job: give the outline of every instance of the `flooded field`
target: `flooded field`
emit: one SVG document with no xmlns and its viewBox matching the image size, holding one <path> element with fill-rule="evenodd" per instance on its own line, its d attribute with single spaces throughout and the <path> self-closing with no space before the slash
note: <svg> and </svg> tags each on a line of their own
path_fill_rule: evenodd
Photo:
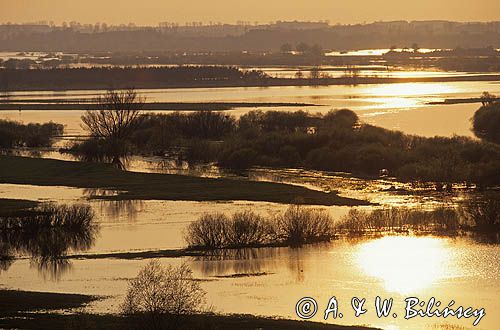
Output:
<svg viewBox="0 0 500 330">
<path fill-rule="evenodd" d="M 330 322 L 348 325 L 366 325 L 390 329 L 494 329 L 500 318 L 494 311 L 498 308 L 500 245 L 478 241 L 466 235 L 453 237 L 394 234 L 384 237 L 340 238 L 327 243 L 295 248 L 285 247 L 218 251 L 208 255 L 168 257 L 168 251 L 187 248 L 184 236 L 187 227 L 205 213 L 221 212 L 227 214 L 249 209 L 264 217 L 285 211 L 288 205 L 274 203 L 242 201 L 210 202 L 143 200 L 106 201 L 98 198 L 119 193 L 110 190 L 6 184 L 0 184 L 0 198 L 87 205 L 94 211 L 98 228 L 95 236 L 69 250 L 62 263 L 44 262 L 23 253 L 0 264 L 0 287 L 24 290 L 99 295 L 103 298 L 86 307 L 86 311 L 97 313 L 117 313 L 126 291 L 128 281 L 154 256 L 159 257 L 162 265 L 188 263 L 207 294 L 208 302 L 216 312 L 274 316 L 296 319 L 295 304 L 301 297 L 314 297 L 323 309 L 331 296 L 337 297 L 344 317 Z M 484 90 L 500 95 L 500 84 L 496 82 L 449 82 L 445 83 L 410 83 L 375 85 L 304 87 L 209 88 L 138 90 L 150 102 L 266 102 L 310 103 L 315 105 L 301 110 L 324 113 L 332 109 L 348 108 L 354 110 L 364 122 L 387 128 L 424 136 L 471 136 L 470 119 L 480 104 L 430 105 L 448 99 L 478 97 Z M 210 164 L 194 166 L 174 164 L 161 157 L 132 156 L 124 163 L 127 170 L 137 172 L 177 174 L 205 177 L 288 183 L 326 192 L 338 192 L 340 196 L 369 201 L 372 205 L 355 208 L 365 211 L 391 207 L 431 210 L 440 207 L 454 208 L 467 197 L 479 193 L 458 184 L 452 192 L 436 192 L 433 186 L 400 182 L 392 178 L 365 179 L 352 177 L 348 174 L 298 169 L 275 169 L 256 167 L 241 173 L 228 172 Z M 457 305 L 484 307 L 488 313 L 478 327 L 473 327 L 471 319 L 417 319 L 406 321 L 401 316 L 378 319 L 373 311 L 373 302 L 376 296 L 394 299 L 394 309 L 403 315 L 405 298 L 413 295 L 425 301 L 433 296 L 445 305 L 454 299 Z M 80 126 L 82 110 L 25 110 L 19 111 L 0 111 L 0 117 L 25 123 L 54 121 L 65 125 L 65 134 L 53 148 L 19 151 L 18 155 L 76 161 L 74 157 L 56 151 L 86 134 Z M 8 94 L 8 100 L 75 100 L 95 98 L 102 90 L 58 92 L 15 92 Z M 350 305 L 352 297 L 366 298 L 371 313 L 358 318 L 354 317 Z M 468 74 L 453 72 L 391 72 L 386 73 L 391 77 L 453 75 Z M 336 221 L 340 221 L 353 208 L 344 206 L 321 207 Z M 296 71 L 289 68 L 262 68 L 271 75 L 294 75 Z M 237 108 L 227 112 L 239 117 L 252 108 Z M 284 111 L 298 110 L 298 107 L 284 107 Z M 313 321 L 323 321 L 319 312 Z M 376 69 L 371 74 L 384 74 Z"/>
<path fill-rule="evenodd" d="M 346 316 L 334 322 L 348 325 L 365 324 L 391 329 L 441 328 L 440 321 L 432 319 L 409 321 L 398 319 L 378 319 L 372 314 L 357 319 L 348 313 L 351 297 L 355 296 L 373 301 L 377 295 L 394 298 L 396 310 L 404 311 L 403 298 L 415 295 L 422 299 L 430 298 L 435 291 L 440 293 L 436 298 L 446 303 L 461 292 L 459 303 L 471 304 L 493 310 L 497 307 L 498 280 L 496 281 L 500 248 L 495 244 L 480 243 L 467 238 L 453 238 L 402 236 L 389 236 L 384 238 L 342 239 L 330 243 L 299 248 L 270 248 L 221 251 L 206 257 L 161 258 L 162 264 L 179 264 L 186 261 L 208 294 L 208 299 L 216 311 L 227 313 L 249 313 L 268 316 L 294 317 L 294 302 L 305 296 L 312 296 L 323 306 L 331 296 L 336 296 Z M 59 187 L 0 184 L 0 198 L 19 198 L 48 202 L 89 204 L 96 213 L 99 230 L 95 239 L 86 249 L 71 251 L 66 263 L 41 265 L 30 259 L 21 258 L 4 267 L 1 273 L 1 287 L 38 291 L 65 292 L 101 295 L 103 299 L 90 305 L 86 310 L 98 313 L 117 312 L 129 280 L 147 263 L 147 259 L 129 254 L 184 248 L 186 244 L 183 237 L 187 225 L 206 212 L 219 212 L 230 213 L 247 209 L 265 215 L 283 211 L 287 206 L 281 204 L 254 202 L 123 201 L 104 201 L 88 199 L 94 196 L 114 194 L 116 192 Z M 387 190 L 388 187 L 411 188 L 404 184 L 389 180 L 366 180 L 347 178 L 338 174 L 298 170 L 275 170 L 255 169 L 248 174 L 251 179 L 287 182 L 323 190 L 334 189 L 345 195 L 369 200 L 381 204 L 362 208 L 367 210 L 384 206 L 412 206 L 432 208 L 441 205 L 452 205 L 464 197 L 459 193 L 446 196 L 429 192 L 416 194 Z M 333 206 L 325 209 L 336 220 L 347 214 L 350 208 Z M 471 320 L 457 320 L 446 321 L 446 329 L 453 325 L 461 329 L 472 329 Z M 490 314 L 481 323 L 481 329 L 489 329 L 500 320 L 497 315 Z M 315 320 L 321 321 L 319 314 Z"/>
</svg>

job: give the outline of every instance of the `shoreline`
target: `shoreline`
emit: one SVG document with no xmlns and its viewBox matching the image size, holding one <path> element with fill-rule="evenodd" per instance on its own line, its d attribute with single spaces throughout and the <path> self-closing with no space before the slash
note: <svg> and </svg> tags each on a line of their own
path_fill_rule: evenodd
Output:
<svg viewBox="0 0 500 330">
<path fill-rule="evenodd" d="M 47 159 L 12 156 L 0 156 L 0 183 L 21 184 L 29 184 L 45 186 L 65 186 L 95 190 L 104 189 L 120 191 L 117 195 L 109 196 L 95 196 L 91 198 L 110 200 L 179 200 L 202 201 L 237 200 L 260 201 L 288 204 L 300 197 L 304 204 L 329 206 L 334 205 L 348 206 L 371 205 L 368 201 L 342 197 L 334 192 L 327 193 L 293 185 L 260 181 L 250 181 L 206 178 L 169 174 L 145 173 L 122 171 L 109 164 L 82 162 L 75 162 Z"/>
<path fill-rule="evenodd" d="M 104 297 L 80 294 L 26 291 L 6 289 L 0 289 L 0 311 L 3 315 L 0 319 L 0 328 L 30 329 L 67 329 L 72 328 L 76 325 L 83 325 L 87 329 L 129 329 L 139 328 L 144 320 L 139 316 L 127 316 L 109 313 L 103 314 L 97 314 L 79 311 L 88 304 L 103 298 Z M 316 322 L 238 314 L 229 314 L 201 313 L 186 316 L 183 320 L 183 328 L 187 326 L 194 328 L 210 325 L 215 329 L 225 330 L 240 329 L 245 330 L 264 329 L 304 330 L 308 329 L 341 330 L 363 330 L 376 329 L 365 326 L 346 326 Z"/>
</svg>

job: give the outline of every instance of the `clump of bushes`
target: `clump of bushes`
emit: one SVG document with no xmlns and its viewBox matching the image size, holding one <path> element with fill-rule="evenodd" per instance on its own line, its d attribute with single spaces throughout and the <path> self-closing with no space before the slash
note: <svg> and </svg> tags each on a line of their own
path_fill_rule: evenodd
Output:
<svg viewBox="0 0 500 330">
<path fill-rule="evenodd" d="M 53 276 L 58 276 L 70 264 L 64 257 L 68 251 L 82 251 L 90 248 L 94 242 L 98 232 L 98 226 L 95 221 L 94 213 L 89 205 L 60 205 L 46 204 L 39 207 L 20 211 L 4 213 L 0 218 L 0 260 L 12 260 L 12 256 L 18 254 L 29 256 L 41 270 L 50 270 Z"/>
<path fill-rule="evenodd" d="M 121 307 L 122 311 L 125 315 L 138 316 L 142 319 L 141 328 L 158 330 L 161 329 L 178 329 L 182 323 L 182 318 L 189 315 L 203 311 L 205 299 L 205 292 L 200 286 L 199 282 L 194 279 L 191 269 L 185 264 L 175 267 L 170 265 L 166 267 L 162 266 L 159 260 L 152 260 L 140 271 L 136 278 L 130 281 L 125 299 Z"/>
<path fill-rule="evenodd" d="M 263 217 L 251 211 L 238 212 L 230 216 L 221 213 L 205 214 L 189 225 L 186 232 L 185 239 L 191 248 L 214 249 L 285 245 L 290 246 L 297 246 L 310 243 L 328 241 L 334 237 L 333 223 L 331 217 L 322 210 L 309 208 L 298 205 L 292 205 L 284 213 L 268 218 Z"/>
<path fill-rule="evenodd" d="M 338 233 L 354 235 L 377 234 L 388 232 L 451 233 L 482 230 L 493 231 L 498 231 L 500 223 L 500 202 L 496 198 L 478 199 L 470 199 L 463 203 L 459 208 L 441 207 L 431 210 L 424 210 L 405 208 L 390 208 L 380 209 L 369 212 L 353 209 L 336 224 L 335 228 Z"/>
<path fill-rule="evenodd" d="M 274 233 L 274 237 L 281 241 L 293 246 L 316 242 L 329 241 L 334 235 L 333 222 L 330 216 L 322 210 L 317 209 L 305 208 L 299 205 L 292 205 L 282 214 L 276 217 L 275 225 L 273 227 Z"/>
<path fill-rule="evenodd" d="M 487 141 L 495 143 L 500 144 L 500 101 L 497 101 L 496 96 L 484 93 L 481 99 L 482 99 L 483 105 L 480 109 L 476 111 L 472 119 L 472 123 L 473 125 L 472 130 L 476 136 Z"/>
<path fill-rule="evenodd" d="M 63 135 L 63 125 L 51 122 L 42 124 L 35 124 L 31 123 L 26 125 L 18 122 L 6 120 L 0 120 L 0 148 L 32 147 L 47 147 L 51 146 L 55 137 Z"/>
</svg>

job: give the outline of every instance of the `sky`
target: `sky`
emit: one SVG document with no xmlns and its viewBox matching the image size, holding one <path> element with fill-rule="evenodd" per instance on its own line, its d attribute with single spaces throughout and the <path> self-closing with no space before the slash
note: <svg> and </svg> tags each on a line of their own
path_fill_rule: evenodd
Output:
<svg viewBox="0 0 500 330">
<path fill-rule="evenodd" d="M 73 21 L 84 23 L 105 22 L 109 24 L 121 24 L 134 23 L 138 25 L 156 25 L 160 22 L 201 22 L 205 23 L 216 22 L 233 23 L 240 21 L 266 23 L 278 20 L 292 20 L 309 21 L 328 20 L 331 24 L 340 23 L 344 24 L 394 20 L 426 20 L 439 19 L 461 21 L 487 21 L 500 20 L 500 0 L 416 0 L 412 1 L 398 0 L 227 0 L 80 0 L 0 0 L 0 23 L 21 23 L 43 21 L 52 21 L 57 24 Z"/>
</svg>

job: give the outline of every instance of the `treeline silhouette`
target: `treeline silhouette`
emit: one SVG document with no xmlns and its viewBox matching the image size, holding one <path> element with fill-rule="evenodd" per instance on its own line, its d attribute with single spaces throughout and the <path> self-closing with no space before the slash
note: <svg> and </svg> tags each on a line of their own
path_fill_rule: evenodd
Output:
<svg viewBox="0 0 500 330">
<path fill-rule="evenodd" d="M 307 29 L 253 28 L 241 35 L 209 36 L 195 36 L 179 33 L 164 33 L 152 28 L 147 28 L 130 31 L 113 31 L 93 33 L 83 33 L 70 28 L 39 33 L 29 32 L 8 33 L 0 36 L 0 51 L 56 51 L 71 52 L 106 51 L 122 52 L 142 50 L 147 51 L 174 51 L 178 52 L 191 51 L 265 51 L 278 50 L 283 43 L 297 44 L 304 42 L 312 45 L 318 44 L 327 49 L 356 49 L 389 48 L 393 45 L 409 46 L 413 43 L 417 43 L 424 47 L 432 48 L 481 47 L 491 46 L 500 48 L 500 33 L 495 22 L 491 23 L 487 29 L 466 30 L 473 25 L 451 23 L 446 26 L 438 28 L 432 26 L 419 28 L 408 27 L 406 22 L 363 24 Z"/>
<path fill-rule="evenodd" d="M 171 86 L 199 84 L 209 85 L 214 82 L 241 83 L 259 82 L 268 78 L 266 74 L 258 70 L 244 70 L 231 66 L 173 66 L 167 67 L 132 68 L 131 67 L 95 68 L 51 69 L 44 70 L 14 69 L 8 69 L 0 70 L 0 90 L 33 89 L 41 89 L 48 90 L 52 88 L 58 89 L 63 88 L 103 88 L 129 86 L 127 87 L 150 86 L 160 85 L 165 86 Z"/>
</svg>

